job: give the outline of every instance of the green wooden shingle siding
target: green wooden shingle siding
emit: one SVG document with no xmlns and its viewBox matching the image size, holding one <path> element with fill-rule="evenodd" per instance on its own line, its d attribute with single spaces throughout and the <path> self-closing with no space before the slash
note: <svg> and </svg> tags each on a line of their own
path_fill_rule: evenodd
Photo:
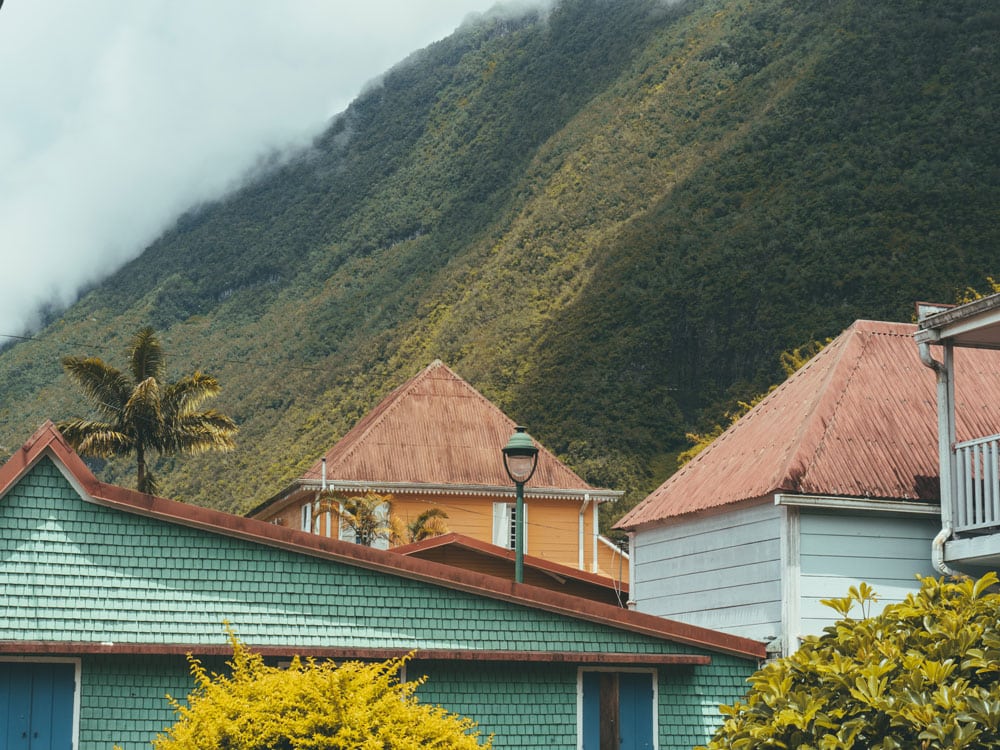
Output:
<svg viewBox="0 0 1000 750">
<path fill-rule="evenodd" d="M 110 641 L 116 643 L 226 643 L 221 622 L 228 619 L 245 642 L 261 645 L 429 648 L 449 649 L 475 647 L 488 650 L 589 651 L 639 653 L 671 653 L 683 650 L 669 642 L 539 610 L 186 527 L 83 502 L 50 461 L 44 460 L 4 499 L 0 509 L 0 533 L 13 547 L 0 564 L 0 582 L 8 608 L 0 625 L 0 640 Z"/>
<path fill-rule="evenodd" d="M 704 744 L 721 722 L 719 705 L 732 703 L 746 696 L 748 671 L 746 661 L 733 657 L 715 654 L 710 667 L 678 668 L 660 672 L 659 721 L 660 750 L 688 750 L 698 744 Z"/>
<path fill-rule="evenodd" d="M 712 655 L 711 665 L 659 668 L 659 748 L 688 748 L 707 739 L 709 729 L 719 723 L 718 704 L 744 695 L 746 678 L 757 666 L 751 661 L 534 608 L 135 514 L 84 501 L 51 460 L 44 458 L 0 499 L 0 641 L 224 645 L 223 620 L 230 622 L 243 641 L 258 646 L 431 649 L 462 649 L 649 654 L 695 653 Z M 412 663 L 408 673 L 431 677 L 418 693 L 422 699 L 469 716 L 495 735 L 495 747 L 576 748 L 577 739 L 577 665 L 455 661 Z M 109 750 L 115 742 L 127 750 L 143 747 L 174 718 L 164 694 L 184 697 L 192 685 L 183 656 L 82 655 L 78 750 Z"/>
<path fill-rule="evenodd" d="M 420 700 L 475 719 L 484 735 L 493 734 L 495 750 L 507 748 L 576 748 L 577 739 L 577 667 L 570 665 L 417 662 L 406 666 L 409 679 L 427 675 L 428 681 L 417 691 Z M 174 715 L 164 695 L 184 698 L 193 685 L 185 659 L 179 656 L 88 656 L 83 658 L 80 739 L 81 750 L 112 747 L 115 743 L 125 750 L 139 750 L 173 721 Z M 658 712 L 660 750 L 687 750 L 704 741 L 719 721 L 718 702 L 732 702 L 745 695 L 745 669 L 737 659 L 710 667 L 657 669 L 660 700 Z M 205 665 L 216 672 L 224 669 L 221 660 L 206 659 Z"/>
<path fill-rule="evenodd" d="M 570 665 L 476 664 L 418 663 L 407 667 L 408 677 L 426 675 L 429 680 L 417 691 L 420 700 L 444 706 L 451 711 L 475 718 L 483 735 L 495 734 L 494 748 L 576 748 L 577 728 L 576 668 Z"/>
<path fill-rule="evenodd" d="M 175 720 L 174 712 L 165 696 L 169 694 L 178 698 L 185 698 L 193 686 L 186 659 L 181 656 L 84 656 L 81 667 L 81 713 L 79 747 L 83 750 L 90 748 L 108 750 L 117 745 L 125 750 L 148 750 L 150 741 Z M 223 664 L 206 661 L 206 666 L 222 669 Z"/>
</svg>

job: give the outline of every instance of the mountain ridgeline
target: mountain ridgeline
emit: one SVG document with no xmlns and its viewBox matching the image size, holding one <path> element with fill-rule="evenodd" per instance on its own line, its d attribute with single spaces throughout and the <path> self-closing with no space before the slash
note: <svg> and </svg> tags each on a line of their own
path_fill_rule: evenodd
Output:
<svg viewBox="0 0 1000 750">
<path fill-rule="evenodd" d="M 331 445 L 384 395 L 439 357 L 594 484 L 628 490 L 626 507 L 668 476 L 685 437 L 732 402 L 780 380 L 779 352 L 836 334 L 858 317 L 909 321 L 915 300 L 947 301 L 997 271 L 1000 193 L 1000 9 L 993 0 L 863 2 L 859 0 L 565 0 L 544 13 L 482 17 L 396 66 L 338 116 L 307 150 L 272 157 L 242 189 L 215 203 L 194 208 L 135 260 L 92 289 L 35 336 L 0 353 L 0 446 L 19 446 L 42 421 L 86 414 L 84 396 L 71 388 L 58 362 L 67 354 L 93 354 L 120 365 L 129 339 L 144 324 L 159 330 L 171 372 L 208 371 L 224 385 L 215 405 L 241 425 L 236 452 L 163 460 L 156 468 L 165 495 L 238 513 L 269 497 Z M 101 466 L 102 479 L 131 484 L 130 463 Z"/>
</svg>

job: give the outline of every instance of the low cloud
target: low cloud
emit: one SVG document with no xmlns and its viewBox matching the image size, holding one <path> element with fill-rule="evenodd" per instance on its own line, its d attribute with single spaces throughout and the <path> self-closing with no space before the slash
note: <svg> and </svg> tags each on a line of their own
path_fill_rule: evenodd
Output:
<svg viewBox="0 0 1000 750">
<path fill-rule="evenodd" d="M 188 207 L 221 195 L 265 153 L 306 143 L 371 80 L 415 50 L 449 34 L 469 13 L 487 10 L 493 3 L 464 0 L 401 0 L 361 3 L 296 0 L 274 3 L 217 0 L 207 3 L 101 0 L 73 4 L 51 0 L 6 0 L 0 14 L 0 174 L 0 245 L 4 262 L 0 283 L 0 334 L 20 334 L 32 326 L 42 305 L 68 305 L 82 287 L 103 277 L 138 254 Z"/>
</svg>

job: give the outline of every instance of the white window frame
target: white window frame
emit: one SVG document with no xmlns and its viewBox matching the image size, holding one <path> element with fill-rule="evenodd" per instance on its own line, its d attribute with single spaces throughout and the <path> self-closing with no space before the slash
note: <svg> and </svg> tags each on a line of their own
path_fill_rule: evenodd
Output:
<svg viewBox="0 0 1000 750">
<path fill-rule="evenodd" d="M 357 544 L 357 537 L 353 528 L 346 524 L 343 519 L 344 511 L 344 502 L 339 503 L 338 518 L 338 540 Z M 377 506 L 376 512 L 381 514 L 387 526 L 391 519 L 391 502 L 388 501 Z M 390 540 L 385 538 L 380 538 L 375 540 L 371 547 L 372 549 L 388 550 L 390 547 Z"/>
<path fill-rule="evenodd" d="M 493 502 L 492 544 L 508 549 L 514 549 L 516 537 L 516 503 L 510 502 Z M 524 544 L 524 553 L 527 554 L 528 548 L 528 505 L 526 501 L 522 504 Z"/>
<path fill-rule="evenodd" d="M 51 657 L 28 657 L 4 656 L 0 658 L 0 662 L 33 663 L 62 663 L 74 665 L 74 685 L 72 727 L 72 750 L 78 750 L 79 746 L 80 713 L 81 705 L 81 678 L 82 662 L 81 658 Z"/>
<path fill-rule="evenodd" d="M 312 533 L 313 529 L 312 502 L 311 501 L 303 504 L 300 510 L 300 529 L 305 532 Z"/>
</svg>

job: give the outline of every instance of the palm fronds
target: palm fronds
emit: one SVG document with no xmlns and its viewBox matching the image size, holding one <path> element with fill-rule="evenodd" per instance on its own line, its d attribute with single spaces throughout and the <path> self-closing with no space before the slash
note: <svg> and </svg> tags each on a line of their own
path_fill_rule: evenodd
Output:
<svg viewBox="0 0 1000 750">
<path fill-rule="evenodd" d="M 58 426 L 69 443 L 82 455 L 109 458 L 136 454 L 137 484 L 140 491 L 155 492 L 156 483 L 146 464 L 151 451 L 163 455 L 234 449 L 237 426 L 231 418 L 214 409 L 197 411 L 203 403 L 220 392 L 221 388 L 216 378 L 199 371 L 171 383 L 164 382 L 165 360 L 162 348 L 152 328 L 146 327 L 137 333 L 128 349 L 129 369 L 132 379 L 97 357 L 65 357 L 62 361 L 65 371 L 91 401 L 93 407 L 104 419 L 100 421 L 78 418 L 63 421 Z"/>
</svg>

